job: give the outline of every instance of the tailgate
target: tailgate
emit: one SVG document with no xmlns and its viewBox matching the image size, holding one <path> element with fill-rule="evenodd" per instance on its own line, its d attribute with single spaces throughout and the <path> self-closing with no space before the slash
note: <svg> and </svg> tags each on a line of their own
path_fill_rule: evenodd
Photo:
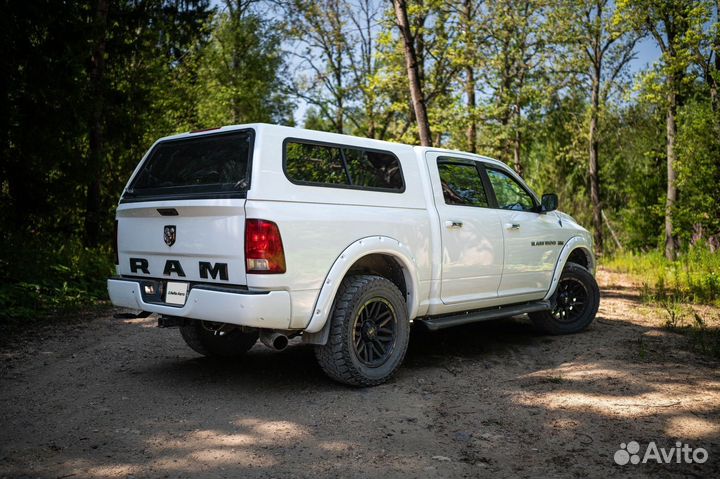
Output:
<svg viewBox="0 0 720 479">
<path fill-rule="evenodd" d="M 245 199 L 225 199 L 221 200 L 185 200 L 180 207 L 176 202 L 149 202 L 121 204 L 117 210 L 118 230 L 118 254 L 119 260 L 118 273 L 123 276 L 141 277 L 233 285 L 246 285 L 244 255 Z"/>
</svg>

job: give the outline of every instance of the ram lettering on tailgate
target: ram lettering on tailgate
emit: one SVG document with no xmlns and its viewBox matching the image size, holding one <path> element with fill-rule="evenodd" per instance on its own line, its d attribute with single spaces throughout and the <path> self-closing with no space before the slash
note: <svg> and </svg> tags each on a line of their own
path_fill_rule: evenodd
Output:
<svg viewBox="0 0 720 479">
<path fill-rule="evenodd" d="M 198 262 L 199 274 L 202 279 L 217 279 L 229 281 L 228 267 L 227 263 L 213 263 L 205 261 Z M 180 277 L 187 277 L 179 260 L 166 260 L 162 275 L 171 276 L 174 274 Z M 148 260 L 143 258 L 129 258 L 131 273 L 140 273 L 150 275 L 149 264 Z"/>
</svg>

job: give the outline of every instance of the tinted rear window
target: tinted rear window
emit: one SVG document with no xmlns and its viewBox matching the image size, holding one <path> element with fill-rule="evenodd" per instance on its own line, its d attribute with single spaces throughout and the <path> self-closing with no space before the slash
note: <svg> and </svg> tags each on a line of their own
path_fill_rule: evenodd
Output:
<svg viewBox="0 0 720 479">
<path fill-rule="evenodd" d="M 404 191 L 404 182 L 398 158 L 390 152 L 337 145 L 317 144 L 292 140 L 285 143 L 285 170 L 287 176 L 293 183 L 398 192 Z"/>
<path fill-rule="evenodd" d="M 252 132 L 248 130 L 243 131 L 161 142 L 154 147 L 122 199 L 131 199 L 151 196 L 170 197 L 198 197 L 202 198 L 223 197 L 244 197 L 249 185 L 249 167 L 252 149 Z"/>
</svg>

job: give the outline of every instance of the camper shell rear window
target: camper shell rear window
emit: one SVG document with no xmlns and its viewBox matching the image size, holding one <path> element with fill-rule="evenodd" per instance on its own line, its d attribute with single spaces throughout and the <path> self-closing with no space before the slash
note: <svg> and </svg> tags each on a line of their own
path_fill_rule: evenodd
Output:
<svg viewBox="0 0 720 479">
<path fill-rule="evenodd" d="M 180 199 L 245 198 L 250 185 L 250 179 L 254 134 L 253 130 L 247 129 L 164 141 L 157 144 L 151 151 L 123 195 L 121 202 L 144 201 L 148 199 L 167 200 Z"/>
</svg>

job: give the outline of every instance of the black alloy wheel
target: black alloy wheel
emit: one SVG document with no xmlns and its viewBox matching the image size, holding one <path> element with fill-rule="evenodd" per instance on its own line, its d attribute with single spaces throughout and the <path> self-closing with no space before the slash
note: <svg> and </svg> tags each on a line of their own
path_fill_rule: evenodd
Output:
<svg viewBox="0 0 720 479">
<path fill-rule="evenodd" d="M 385 363 L 392 353 L 396 343 L 397 318 L 392 305 L 386 299 L 375 297 L 364 303 L 359 310 L 355 318 L 353 330 L 353 342 L 355 353 L 361 362 L 370 367 L 377 367 Z"/>
<path fill-rule="evenodd" d="M 553 298 L 554 304 L 553 309 L 529 314 L 530 318 L 539 329 L 546 333 L 558 335 L 577 333 L 588 327 L 593 321 L 598 311 L 600 299 L 600 291 L 594 276 L 584 267 L 575 263 L 569 262 L 565 266 L 560 278 L 556 291 Z"/>
<path fill-rule="evenodd" d="M 570 323 L 575 321 L 583 315 L 588 306 L 588 292 L 586 286 L 581 281 L 572 276 L 563 278 L 559 281 L 555 306 L 551 313 L 556 320 L 561 322 Z"/>
<path fill-rule="evenodd" d="M 326 344 L 316 346 L 315 351 L 318 362 L 325 373 L 334 380 L 352 386 L 374 386 L 387 381 L 400 367 L 407 351 L 410 333 L 410 326 L 405 298 L 395 283 L 386 278 L 375 275 L 353 275 L 344 278 L 337 294 L 329 321 L 329 336 Z"/>
</svg>

